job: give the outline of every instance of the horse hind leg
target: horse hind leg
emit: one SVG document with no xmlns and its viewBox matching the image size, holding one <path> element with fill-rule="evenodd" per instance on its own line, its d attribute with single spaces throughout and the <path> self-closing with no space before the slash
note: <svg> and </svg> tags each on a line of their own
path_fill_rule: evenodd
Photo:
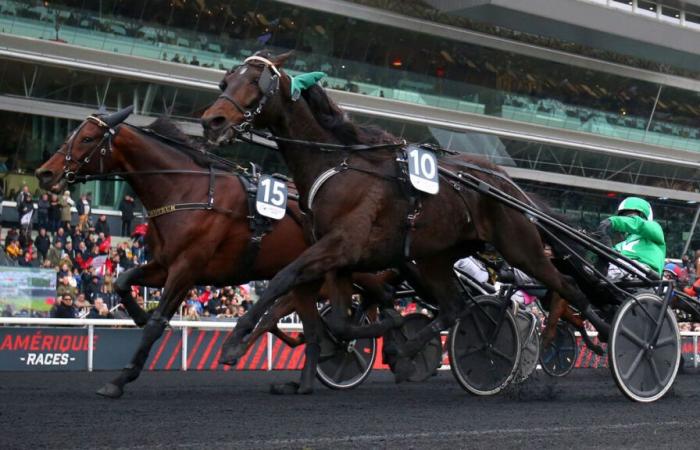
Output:
<svg viewBox="0 0 700 450">
<path fill-rule="evenodd" d="M 347 248 L 343 245 L 345 241 L 342 236 L 344 232 L 339 230 L 336 235 L 327 235 L 308 249 L 294 261 L 275 275 L 260 299 L 253 306 L 238 322 L 233 332 L 224 343 L 220 357 L 220 363 L 232 365 L 245 353 L 247 342 L 250 338 L 250 334 L 259 320 L 276 299 L 287 293 L 294 287 L 320 280 L 329 272 L 352 265 L 356 261 L 354 248 Z"/>
<path fill-rule="evenodd" d="M 399 383 L 409 379 L 416 369 L 412 358 L 426 346 L 430 340 L 440 336 L 441 332 L 454 324 L 464 307 L 463 292 L 456 280 L 452 269 L 453 263 L 458 257 L 450 252 L 418 263 L 417 270 L 412 273 L 413 282 L 422 285 L 421 294 L 425 300 L 437 301 L 439 308 L 439 313 L 436 318 L 401 346 L 392 341 L 384 343 L 388 348 L 389 356 L 395 358 L 395 363 L 393 369 L 396 383 Z"/>
<path fill-rule="evenodd" d="M 323 330 L 323 324 L 316 308 L 315 294 L 318 290 L 317 288 L 307 291 L 312 295 L 302 295 L 297 297 L 295 303 L 297 312 L 299 315 L 303 325 L 305 348 L 305 362 L 302 369 L 299 382 L 290 382 L 282 384 L 274 384 L 270 386 L 270 393 L 281 395 L 290 394 L 303 394 L 308 395 L 313 393 L 316 373 L 321 351 L 320 341 Z"/>
<path fill-rule="evenodd" d="M 528 238 L 528 234 L 524 232 L 520 239 L 515 240 L 511 239 L 497 243 L 496 247 L 506 260 L 512 265 L 519 268 L 541 282 L 550 289 L 555 291 L 582 312 L 583 316 L 592 323 L 599 333 L 602 340 L 607 340 L 610 327 L 592 308 L 590 302 L 583 292 L 579 289 L 573 277 L 560 273 L 544 253 L 543 246 L 539 237 L 533 228 L 533 235 Z"/>
<path fill-rule="evenodd" d="M 284 317 L 294 312 L 298 307 L 299 299 L 292 293 L 282 297 L 276 301 L 270 309 L 260 320 L 247 341 L 249 349 L 257 339 L 267 332 L 274 334 L 287 345 L 293 348 L 299 346 L 305 342 L 302 334 L 300 338 L 295 338 L 286 333 L 282 332 L 278 327 L 278 322 Z"/>
</svg>

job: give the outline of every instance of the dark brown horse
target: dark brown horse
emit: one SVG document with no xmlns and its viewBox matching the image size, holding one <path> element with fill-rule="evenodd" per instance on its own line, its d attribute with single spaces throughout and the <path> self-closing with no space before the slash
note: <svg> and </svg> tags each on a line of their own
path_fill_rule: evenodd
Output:
<svg viewBox="0 0 700 450">
<path fill-rule="evenodd" d="M 130 108 L 108 116 L 91 117 L 84 121 L 55 154 L 35 172 L 42 186 L 47 189 L 89 174 L 99 178 L 116 172 L 128 181 L 149 212 L 149 231 L 146 238 L 152 257 L 148 263 L 121 273 L 114 286 L 136 324 L 144 327 L 142 340 L 130 364 L 125 367 L 119 376 L 98 391 L 100 395 L 116 398 L 122 395 L 124 386 L 138 377 L 152 347 L 183 300 L 185 293 L 195 285 L 229 285 L 270 278 L 300 255 L 307 247 L 297 202 L 290 200 L 287 216 L 272 224 L 261 240 L 257 251 L 252 250 L 248 195 L 242 178 L 207 158 L 191 144 L 186 136 L 167 120 L 159 119 L 146 130 L 122 123 L 130 112 Z M 315 374 L 314 360 L 318 358 L 320 325 L 315 304 L 320 283 L 316 281 L 301 285 L 281 302 L 257 334 L 270 330 L 279 333 L 275 325 L 280 317 L 295 309 L 304 321 L 304 337 L 309 368 L 302 371 L 300 392 L 311 392 Z M 164 293 L 156 309 L 149 316 L 138 306 L 131 295 L 131 285 L 164 287 Z M 363 285 L 369 294 L 381 295 L 383 288 L 370 277 L 365 277 Z M 187 205 L 181 209 L 171 205 Z"/>
<path fill-rule="evenodd" d="M 310 142 L 350 145 L 397 142 L 391 135 L 352 125 L 319 85 L 307 89 L 296 102 L 290 94 L 290 77 L 281 69 L 289 54 L 276 56 L 260 53 L 226 75 L 222 83 L 222 95 L 201 117 L 209 141 L 223 142 L 250 126 L 270 129 L 298 187 L 302 203 L 312 214 L 312 228 L 317 241 L 297 259 L 274 277 L 260 300 L 240 321 L 222 349 L 221 361 L 231 363 L 244 353 L 246 338 L 264 312 L 275 300 L 295 286 L 318 280 L 327 281 L 334 309 L 328 323 L 334 333 L 345 338 L 352 337 L 342 313 L 351 293 L 350 272 L 371 271 L 391 267 L 405 267 L 407 238 L 410 245 L 409 259 L 415 261 L 417 270 L 406 274 L 439 303 L 440 312 L 435 321 L 401 349 L 397 378 L 409 377 L 412 369 L 409 357 L 414 354 L 431 338 L 454 323 L 462 308 L 462 294 L 452 274 L 454 260 L 471 253 L 490 241 L 511 265 L 518 267 L 570 301 L 604 334 L 609 327 L 594 311 L 572 278 L 561 274 L 543 252 L 543 243 L 537 228 L 525 215 L 475 191 L 443 181 L 438 195 L 419 195 L 416 203 L 407 195 L 397 149 L 355 151 L 350 148 L 322 151 Z M 524 198 L 500 168 L 485 161 L 464 156 L 441 158 L 440 166 L 456 171 L 467 171 L 517 198 Z M 312 187 L 315 195 L 314 203 L 308 204 Z M 338 172 L 328 178 L 328 171 L 333 168 Z M 479 166 L 477 171 L 464 163 Z"/>
</svg>

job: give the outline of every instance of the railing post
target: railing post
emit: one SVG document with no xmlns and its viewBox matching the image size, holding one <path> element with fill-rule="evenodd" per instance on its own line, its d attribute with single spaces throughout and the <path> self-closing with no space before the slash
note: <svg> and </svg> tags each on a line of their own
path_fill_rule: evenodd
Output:
<svg viewBox="0 0 700 450">
<path fill-rule="evenodd" d="M 273 347 L 272 342 L 272 334 L 268 332 L 267 334 L 266 332 L 267 342 L 267 370 L 270 371 L 272 370 L 272 351 Z"/>
<path fill-rule="evenodd" d="M 182 346 L 181 357 L 182 355 L 181 364 L 181 370 L 187 371 L 188 347 L 188 327 L 184 326 L 182 328 Z"/>
<path fill-rule="evenodd" d="M 698 368 L 698 353 L 697 349 L 698 337 L 699 336 L 695 335 L 693 337 L 693 348 L 694 360 L 693 362 L 694 368 Z"/>
<path fill-rule="evenodd" d="M 94 325 L 88 325 L 88 345 L 87 364 L 87 368 L 89 372 L 93 372 L 93 364 L 94 342 Z"/>
</svg>

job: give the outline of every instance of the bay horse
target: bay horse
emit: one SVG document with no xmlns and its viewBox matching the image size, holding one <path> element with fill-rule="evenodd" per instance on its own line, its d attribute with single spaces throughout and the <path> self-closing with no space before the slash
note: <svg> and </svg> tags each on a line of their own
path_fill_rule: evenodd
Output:
<svg viewBox="0 0 700 450">
<path fill-rule="evenodd" d="M 275 275 L 260 299 L 238 322 L 234 331 L 225 342 L 220 357 L 220 362 L 233 363 L 243 354 L 247 337 L 259 319 L 276 299 L 298 285 L 320 280 L 327 282 L 333 309 L 327 324 L 334 334 L 345 339 L 353 336 L 342 313 L 349 301 L 352 283 L 349 274 L 355 271 L 373 271 L 391 267 L 405 268 L 407 259 L 415 262 L 415 270 L 403 274 L 439 302 L 440 312 L 431 324 L 400 348 L 396 374 L 398 382 L 409 377 L 413 368 L 410 359 L 432 338 L 455 322 L 463 308 L 462 294 L 452 272 L 453 263 L 459 258 L 467 256 L 487 242 L 492 243 L 505 259 L 565 298 L 580 310 L 602 335 L 607 335 L 609 327 L 595 311 L 572 277 L 560 273 L 544 253 L 542 238 L 537 228 L 524 214 L 475 191 L 443 179 L 437 195 L 419 194 L 412 198 L 407 192 L 398 139 L 387 133 L 352 124 L 319 85 L 313 85 L 298 98 L 291 96 L 291 80 L 282 67 L 292 52 L 274 56 L 267 52 L 258 52 L 227 73 L 221 83 L 222 95 L 203 113 L 201 121 L 208 141 L 222 143 L 250 129 L 269 129 L 295 181 L 303 206 L 309 213 L 316 242 L 291 264 Z M 523 195 L 500 168 L 485 160 L 465 155 L 440 158 L 440 165 L 454 171 L 467 171 L 518 199 L 523 199 Z M 385 147 L 371 149 L 362 145 Z"/>
<path fill-rule="evenodd" d="M 149 230 L 145 238 L 152 257 L 148 263 L 123 272 L 115 282 L 115 289 L 136 324 L 144 328 L 140 344 L 131 361 L 116 378 L 99 389 L 97 394 L 116 399 L 123 394 L 125 385 L 138 377 L 156 340 L 160 337 L 188 291 L 195 285 L 233 285 L 260 279 L 269 279 L 300 255 L 308 246 L 297 201 L 290 199 L 287 213 L 281 220 L 272 221 L 256 242 L 250 219 L 256 214 L 250 211 L 246 177 L 230 172 L 229 167 L 207 157 L 169 120 L 161 117 L 145 129 L 122 123 L 134 109 L 130 107 L 107 116 L 89 116 L 68 138 L 55 154 L 35 172 L 43 189 L 60 189 L 60 185 L 92 175 L 91 179 L 110 177 L 116 173 L 128 182 L 149 212 Z M 313 389 L 321 328 L 315 303 L 320 283 L 312 282 L 300 285 L 275 308 L 254 336 L 271 330 L 289 344 L 299 344 L 276 328 L 277 319 L 295 310 L 304 321 L 305 357 L 309 362 L 302 371 L 300 384 L 291 386 L 295 393 L 310 393 Z M 156 310 L 148 314 L 137 305 L 131 294 L 131 285 L 165 288 Z M 368 297 L 387 303 L 387 293 L 381 277 L 367 276 L 357 278 Z M 272 389 L 287 392 L 291 387 L 283 384 Z M 386 329 L 396 317 L 377 325 Z"/>
</svg>

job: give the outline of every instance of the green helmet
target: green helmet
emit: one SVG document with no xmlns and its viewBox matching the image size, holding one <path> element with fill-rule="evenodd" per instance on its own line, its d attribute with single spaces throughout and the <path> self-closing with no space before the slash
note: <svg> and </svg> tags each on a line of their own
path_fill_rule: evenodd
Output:
<svg viewBox="0 0 700 450">
<path fill-rule="evenodd" d="M 628 197 L 619 204 L 618 211 L 619 212 L 626 210 L 630 210 L 639 212 L 645 219 L 649 220 L 653 220 L 653 212 L 650 204 L 645 200 L 641 198 L 637 197 Z"/>
</svg>

